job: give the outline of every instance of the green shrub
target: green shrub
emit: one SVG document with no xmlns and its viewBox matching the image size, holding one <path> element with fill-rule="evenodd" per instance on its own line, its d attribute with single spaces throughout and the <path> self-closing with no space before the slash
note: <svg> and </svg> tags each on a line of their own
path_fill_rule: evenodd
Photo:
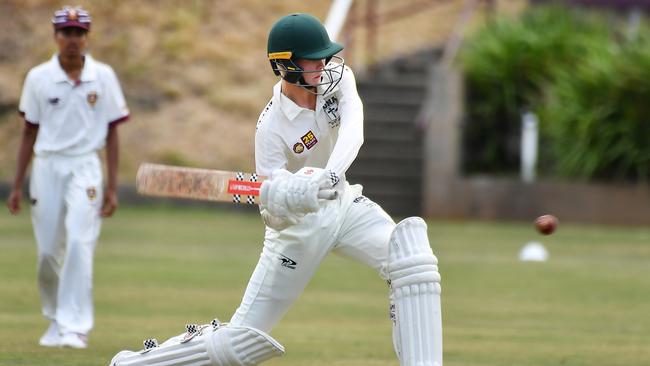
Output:
<svg viewBox="0 0 650 366">
<path fill-rule="evenodd" d="M 462 66 L 465 73 L 467 94 L 467 121 L 464 131 L 464 168 L 467 173 L 512 173 L 519 169 L 519 141 L 521 113 L 525 108 L 540 112 L 542 137 L 540 156 L 542 173 L 570 177 L 606 179 L 646 179 L 650 173 L 650 153 L 645 142 L 650 136 L 649 125 L 643 121 L 649 114 L 649 88 L 646 81 L 650 79 L 650 44 L 647 30 L 641 29 L 639 39 L 627 42 L 609 27 L 606 19 L 597 14 L 554 7 L 536 7 L 517 18 L 501 18 L 491 22 L 469 39 L 461 55 Z"/>
<path fill-rule="evenodd" d="M 497 18 L 490 22 L 467 41 L 461 56 L 467 87 L 467 123 L 464 136 L 464 145 L 468 148 L 464 154 L 465 168 L 467 172 L 508 172 L 518 170 L 520 121 L 523 109 L 537 106 L 543 87 L 551 77 L 552 72 L 559 67 L 577 62 L 584 53 L 585 38 L 589 36 L 605 38 L 590 19 L 578 18 L 564 8 L 536 8 L 518 18 Z"/>
<path fill-rule="evenodd" d="M 607 47 L 592 47 L 580 65 L 572 70 L 559 70 L 555 73 L 554 80 L 546 89 L 546 98 L 540 109 L 541 118 L 544 122 L 542 132 L 549 146 L 548 157 L 554 161 L 553 172 L 561 176 L 571 177 L 592 178 L 600 180 L 640 180 L 647 181 L 650 175 L 650 97 L 650 38 L 644 37 L 635 41 L 618 44 L 610 42 Z"/>
</svg>

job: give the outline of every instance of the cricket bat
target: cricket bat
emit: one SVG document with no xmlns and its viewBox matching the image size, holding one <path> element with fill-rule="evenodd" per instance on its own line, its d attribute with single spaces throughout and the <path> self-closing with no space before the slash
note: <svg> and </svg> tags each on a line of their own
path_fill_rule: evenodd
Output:
<svg viewBox="0 0 650 366">
<path fill-rule="evenodd" d="M 210 201 L 229 202 L 244 204 L 259 204 L 260 189 L 263 182 L 267 177 L 252 173 L 216 170 L 175 166 L 147 163 L 142 163 L 139 168 L 136 177 L 136 187 L 139 194 L 151 196 L 182 198 Z M 326 199 L 333 199 L 337 197 L 337 192 L 333 190 L 323 190 L 318 193 L 319 198 Z"/>
</svg>

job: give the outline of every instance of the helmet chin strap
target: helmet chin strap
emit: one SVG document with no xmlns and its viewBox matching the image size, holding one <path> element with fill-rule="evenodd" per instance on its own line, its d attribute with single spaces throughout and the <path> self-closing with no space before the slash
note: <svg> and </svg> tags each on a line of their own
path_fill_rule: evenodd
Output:
<svg viewBox="0 0 650 366">
<path fill-rule="evenodd" d="M 303 74 L 304 70 L 296 64 L 292 62 L 293 66 L 299 70 L 292 72 L 284 72 L 282 79 L 290 83 L 300 87 L 308 91 L 308 92 L 316 94 L 317 92 L 317 87 L 309 84 L 306 81 Z"/>
<path fill-rule="evenodd" d="M 307 83 L 302 75 L 295 81 L 287 80 L 287 78 L 283 78 L 283 81 L 284 80 L 291 84 L 299 87 L 302 88 L 308 92 L 314 94 L 318 94 L 317 91 L 317 87 L 307 84 Z"/>
<path fill-rule="evenodd" d="M 295 84 L 296 85 L 303 88 L 304 89 L 311 93 L 316 94 L 317 94 L 317 87 L 315 86 L 309 85 L 304 78 L 304 77 L 302 74 Z"/>
</svg>

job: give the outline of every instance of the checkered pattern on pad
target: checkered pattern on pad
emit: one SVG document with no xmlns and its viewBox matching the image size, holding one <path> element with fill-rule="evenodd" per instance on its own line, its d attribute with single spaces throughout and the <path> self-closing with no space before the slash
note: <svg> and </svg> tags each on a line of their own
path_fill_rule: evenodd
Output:
<svg viewBox="0 0 650 366">
<path fill-rule="evenodd" d="M 157 339 L 153 338 L 149 339 L 145 339 L 143 342 L 143 345 L 144 349 L 139 353 L 142 353 L 143 354 L 148 352 L 155 348 L 159 346 Z"/>
</svg>

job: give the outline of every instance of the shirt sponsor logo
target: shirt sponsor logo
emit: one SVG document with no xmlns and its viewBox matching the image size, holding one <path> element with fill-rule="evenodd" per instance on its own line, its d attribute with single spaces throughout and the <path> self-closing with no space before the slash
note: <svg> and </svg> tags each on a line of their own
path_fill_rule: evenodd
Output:
<svg viewBox="0 0 650 366">
<path fill-rule="evenodd" d="M 94 107 L 97 101 L 98 97 L 98 96 L 97 92 L 93 91 L 92 91 L 87 94 L 87 102 L 91 105 L 89 106 Z"/>
<path fill-rule="evenodd" d="M 228 186 L 227 190 L 228 194 L 253 195 L 258 197 L 260 189 L 262 182 L 253 182 L 241 181 L 232 179 L 228 181 Z"/>
<path fill-rule="evenodd" d="M 328 118 L 328 122 L 331 128 L 339 127 L 340 123 L 340 117 L 338 105 L 338 100 L 334 95 L 332 97 L 326 100 L 322 108 Z"/>
<path fill-rule="evenodd" d="M 294 144 L 293 149 L 294 153 L 299 154 L 303 152 L 304 150 L 304 145 L 302 143 L 298 142 L 299 143 Z"/>
<path fill-rule="evenodd" d="M 308 133 L 301 137 L 302 142 L 305 146 L 307 149 L 311 149 L 318 141 L 316 137 L 312 131 L 309 131 Z"/>
</svg>

